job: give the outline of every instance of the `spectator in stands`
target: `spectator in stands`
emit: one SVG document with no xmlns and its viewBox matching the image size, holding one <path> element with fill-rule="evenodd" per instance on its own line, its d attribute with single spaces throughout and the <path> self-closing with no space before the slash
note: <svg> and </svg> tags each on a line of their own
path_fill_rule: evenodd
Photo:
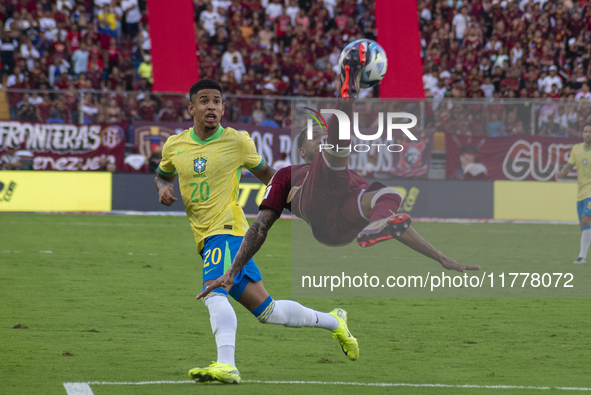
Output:
<svg viewBox="0 0 591 395">
<path fill-rule="evenodd" d="M 127 36 L 128 41 L 132 40 L 139 32 L 139 24 L 141 20 L 142 16 L 138 4 L 138 0 L 121 0 L 121 8 L 123 13 L 125 17 L 125 32 Z"/>
<path fill-rule="evenodd" d="M 157 107 L 157 103 L 152 99 L 151 95 L 147 94 L 140 103 L 138 111 L 140 116 L 141 120 L 148 121 L 154 121 Z"/>
<path fill-rule="evenodd" d="M 151 60 L 151 55 L 147 54 L 143 57 L 143 61 L 139 66 L 137 72 L 139 77 L 145 79 L 149 82 L 150 86 L 153 84 L 153 68 Z"/>
<path fill-rule="evenodd" d="M 297 15 L 296 13 L 295 22 L 295 26 L 296 28 L 300 27 L 302 31 L 307 32 L 309 31 L 310 25 L 310 19 L 305 10 L 301 8 Z"/>
<path fill-rule="evenodd" d="M 490 114 L 490 120 L 487 124 L 485 129 L 489 137 L 496 137 L 506 135 L 506 133 L 503 133 L 503 126 L 502 122 L 498 119 L 498 114 L 494 112 Z"/>
<path fill-rule="evenodd" d="M 26 60 L 27 68 L 29 70 L 34 69 L 34 60 L 40 58 L 40 53 L 33 45 L 31 38 L 25 36 L 21 36 L 23 37 L 23 42 L 20 47 L 20 54 L 22 58 Z"/>
<path fill-rule="evenodd" d="M 208 43 L 210 47 L 214 47 L 218 49 L 222 53 L 226 52 L 227 47 L 230 40 L 227 33 L 226 34 L 226 29 L 222 26 L 216 26 L 215 31 L 217 33 L 210 38 Z"/>
<path fill-rule="evenodd" d="M 588 75 L 591 58 L 591 44 L 588 39 L 590 28 L 588 10 L 577 3 L 502 2 L 426 1 L 418 3 L 425 75 L 424 86 L 437 101 L 431 110 L 440 111 L 442 97 L 488 97 L 502 98 L 550 97 L 560 101 L 570 97 L 579 102 L 589 97 Z M 375 12 L 372 0 L 354 1 L 268 1 L 263 4 L 256 0 L 214 1 L 205 0 L 196 3 L 197 34 L 201 75 L 223 80 L 229 93 L 327 95 L 337 75 L 327 72 L 329 65 L 336 66 L 342 46 L 354 38 L 372 35 L 375 28 Z M 143 61 L 137 75 L 134 66 L 138 53 L 149 54 L 149 27 L 136 0 L 98 0 L 92 3 L 98 6 L 96 15 L 81 2 L 58 0 L 52 8 L 48 2 L 29 2 L 24 8 L 14 1 L 14 10 L 5 13 L 0 57 L 4 68 L 19 66 L 23 75 L 29 74 L 31 85 L 36 88 L 46 85 L 63 88 L 120 90 L 149 92 L 151 88 L 151 62 Z M 237 102 L 233 117 L 240 111 L 240 116 L 264 118 L 266 109 L 255 110 L 255 100 L 250 107 Z M 120 99 L 125 119 L 139 118 L 137 102 Z M 508 134 L 522 127 L 508 114 L 496 113 Z M 462 124 L 461 113 L 450 104 L 447 125 Z M 20 118 L 21 96 L 9 94 L 13 117 Z M 546 133 L 552 134 L 555 121 L 538 112 Z M 49 119 L 52 103 L 39 102 L 41 118 Z M 66 107 L 72 117 L 78 105 L 68 100 Z M 70 82 L 63 74 L 76 75 Z M 577 116 L 585 117 L 583 105 Z M 530 131 L 528 121 L 524 121 L 523 128 Z M 233 51 L 226 47 L 230 41 L 234 44 Z M 88 52 L 86 64 L 83 47 Z"/>
<path fill-rule="evenodd" d="M 15 147 L 9 144 L 6 148 L 6 153 L 0 157 L 0 164 L 2 170 L 20 170 L 21 166 L 20 157 L 16 153 Z"/>
<path fill-rule="evenodd" d="M 98 107 L 94 103 L 93 98 L 91 94 L 85 94 L 84 97 L 84 102 L 80 109 L 82 113 L 83 119 L 83 123 L 94 123 L 96 116 L 98 112 Z"/>
<path fill-rule="evenodd" d="M 264 30 L 261 30 L 258 35 L 259 41 L 259 42 L 262 47 L 271 48 L 271 41 L 274 36 L 274 34 L 272 30 L 272 26 L 271 22 L 267 22 L 265 25 Z"/>
<path fill-rule="evenodd" d="M 88 65 L 88 59 L 90 54 L 87 47 L 85 42 L 81 42 L 79 48 L 75 50 L 72 56 L 72 61 L 74 65 L 74 73 L 78 79 L 81 73 L 86 73 Z"/>
<path fill-rule="evenodd" d="M 268 4 L 266 7 L 265 12 L 271 22 L 275 21 L 276 18 L 282 14 L 283 8 L 282 4 L 282 0 L 269 0 Z"/>
<path fill-rule="evenodd" d="M 456 14 L 453 18 L 452 25 L 454 26 L 455 38 L 457 41 L 461 43 L 464 37 L 464 33 L 468 26 L 468 21 L 471 19 L 468 15 L 468 6 L 463 6 L 459 14 Z"/>
<path fill-rule="evenodd" d="M 551 98 L 547 98 L 545 104 L 540 108 L 539 115 L 538 128 L 547 128 L 550 122 L 550 120 L 553 116 L 556 106 Z"/>
<path fill-rule="evenodd" d="M 97 19 L 98 27 L 98 31 L 99 35 L 103 34 L 110 37 L 117 37 L 117 24 L 115 14 L 112 12 L 110 4 L 105 4 L 102 8 L 102 12 L 98 15 Z"/>
<path fill-rule="evenodd" d="M 200 21 L 202 26 L 212 37 L 215 33 L 215 28 L 217 24 L 222 22 L 222 19 L 219 13 L 213 10 L 213 6 L 210 2 L 206 4 L 206 9 L 200 13 Z"/>
<path fill-rule="evenodd" d="M 177 110 L 174 106 L 174 102 L 168 98 L 165 103 L 164 107 L 159 112 L 157 117 L 158 121 L 165 122 L 177 122 L 179 119 L 179 115 Z"/>
<path fill-rule="evenodd" d="M 114 91 L 118 89 L 118 87 L 119 87 L 123 88 L 124 80 L 124 79 L 120 72 L 118 67 L 114 66 L 106 82 L 106 86 L 108 90 Z"/>
<path fill-rule="evenodd" d="M 224 73 L 228 73 L 230 71 L 234 71 L 234 76 L 237 82 L 241 83 L 242 79 L 242 75 L 246 73 L 246 70 L 241 53 L 237 51 L 233 42 L 230 42 L 227 47 L 227 51 L 223 54 L 221 64 Z"/>
<path fill-rule="evenodd" d="M 558 89 L 562 89 L 562 81 L 558 75 L 557 77 L 557 69 L 555 65 L 549 67 L 549 75 L 544 78 L 541 83 L 541 87 L 544 93 L 550 93 L 552 89 L 552 85 L 556 85 Z"/>
<path fill-rule="evenodd" d="M 270 127 L 279 128 L 280 126 L 276 121 L 273 112 L 269 111 L 265 113 L 265 120 L 260 123 L 259 125 L 265 127 Z"/>
<path fill-rule="evenodd" d="M 109 123 L 117 123 L 122 121 L 122 112 L 115 98 L 111 98 L 109 101 L 108 107 L 106 109 L 106 122 Z"/>
<path fill-rule="evenodd" d="M 109 43 L 109 48 L 103 51 L 104 62 L 107 66 L 106 70 L 109 77 L 113 73 L 113 69 L 119 65 L 120 57 L 120 50 L 116 38 L 111 37 Z M 114 89 L 113 87 L 108 89 Z"/>
<path fill-rule="evenodd" d="M 485 98 L 493 98 L 493 94 L 495 91 L 495 87 L 491 82 L 491 78 L 487 75 L 484 79 L 483 83 L 480 87 L 483 93 Z"/>
<path fill-rule="evenodd" d="M 55 54 L 54 57 L 53 64 L 50 65 L 48 70 L 49 74 L 49 84 L 53 87 L 62 74 L 68 74 L 70 67 L 70 63 L 59 54 Z"/>
<path fill-rule="evenodd" d="M 262 110 L 262 101 L 258 99 L 255 103 L 255 107 L 252 113 L 252 118 L 255 124 L 259 125 L 263 122 L 265 114 Z"/>
<path fill-rule="evenodd" d="M 0 35 L 0 60 L 2 67 L 0 70 L 0 84 L 4 75 L 9 75 L 13 73 L 14 63 L 14 54 L 17 43 L 12 39 L 7 31 L 3 31 Z"/>
<path fill-rule="evenodd" d="M 107 168 L 108 163 L 109 163 L 106 157 L 102 156 L 104 157 L 99 158 L 98 163 L 98 167 L 97 171 L 103 172 L 108 171 Z"/>
<path fill-rule="evenodd" d="M 297 4 L 296 0 L 289 0 L 289 5 L 286 9 L 286 13 L 291 19 L 291 25 L 294 26 L 296 25 L 296 16 L 300 10 L 299 6 Z"/>
<path fill-rule="evenodd" d="M 142 23 L 139 25 L 141 26 L 140 39 L 140 53 L 143 58 L 146 54 L 151 54 L 151 40 L 150 35 L 149 24 L 145 23 L 146 24 Z"/>
<path fill-rule="evenodd" d="M 423 78 L 424 89 L 427 91 L 431 91 L 431 92 L 437 88 L 438 82 L 438 69 L 434 66 L 431 71 L 427 70 L 427 65 L 423 68 L 425 69 L 424 73 Z"/>
<path fill-rule="evenodd" d="M 31 122 L 38 122 L 39 118 L 37 113 L 38 111 L 35 105 L 26 102 L 19 106 L 16 116 L 15 120 L 16 119 L 20 121 Z"/>
<path fill-rule="evenodd" d="M 586 101 L 590 101 L 591 103 L 591 94 L 588 83 L 584 83 L 583 85 L 582 83 L 581 89 L 575 96 L 575 101 L 579 101 L 581 100 Z"/>
<path fill-rule="evenodd" d="M 130 120 L 128 121 L 140 120 L 141 118 L 138 111 L 139 107 L 138 100 L 136 95 L 130 95 L 127 100 L 126 103 L 124 110 L 125 115 L 125 119 Z"/>
</svg>

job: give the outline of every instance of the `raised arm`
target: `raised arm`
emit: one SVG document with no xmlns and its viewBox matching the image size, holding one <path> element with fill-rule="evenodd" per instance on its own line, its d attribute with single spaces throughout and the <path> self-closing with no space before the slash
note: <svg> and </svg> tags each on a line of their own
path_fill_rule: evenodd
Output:
<svg viewBox="0 0 591 395">
<path fill-rule="evenodd" d="M 173 196 L 174 192 L 174 188 L 173 183 L 176 177 L 176 173 L 170 176 L 165 176 L 157 172 L 154 182 L 159 195 L 159 202 L 164 205 L 170 206 L 178 200 L 178 199 Z"/>
<path fill-rule="evenodd" d="M 275 173 L 277 171 L 271 167 L 267 164 L 265 162 L 265 165 L 260 169 L 251 171 L 258 179 L 266 185 L 268 185 L 269 182 Z"/>
<path fill-rule="evenodd" d="M 234 277 L 248 262 L 258 251 L 264 243 L 266 239 L 268 231 L 274 223 L 281 215 L 278 211 L 270 209 L 261 209 L 257 217 L 254 222 L 247 231 L 231 266 L 225 274 L 208 285 L 197 297 L 198 300 L 206 296 L 214 289 L 220 287 L 227 288 L 232 286 Z"/>
</svg>

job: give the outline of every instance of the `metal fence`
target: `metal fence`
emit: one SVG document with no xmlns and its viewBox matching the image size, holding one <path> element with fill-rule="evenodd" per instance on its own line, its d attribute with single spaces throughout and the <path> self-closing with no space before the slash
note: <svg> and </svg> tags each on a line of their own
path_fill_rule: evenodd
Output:
<svg viewBox="0 0 591 395">
<path fill-rule="evenodd" d="M 575 136 L 579 134 L 584 124 L 591 121 L 591 102 L 585 100 L 577 101 L 573 99 L 457 99 L 451 98 L 416 100 L 366 99 L 360 102 L 356 111 L 371 113 L 394 109 L 414 114 L 417 118 L 419 128 L 477 136 L 491 136 L 521 134 L 548 136 Z M 11 90 L 6 91 L 10 119 L 35 122 L 94 123 L 127 121 L 130 125 L 134 120 L 171 121 L 192 120 L 187 108 L 188 94 L 148 92 L 77 90 Z M 273 120 L 279 127 L 287 127 L 298 120 L 298 114 L 291 114 L 292 105 L 316 109 L 333 107 L 335 98 L 261 96 L 225 94 L 225 109 L 224 120 L 259 124 L 265 120 Z"/>
</svg>

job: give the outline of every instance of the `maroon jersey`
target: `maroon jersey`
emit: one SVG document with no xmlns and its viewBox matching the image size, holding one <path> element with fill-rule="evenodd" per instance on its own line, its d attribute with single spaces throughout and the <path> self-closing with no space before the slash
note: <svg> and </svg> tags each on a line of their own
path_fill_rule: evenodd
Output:
<svg viewBox="0 0 591 395">
<path fill-rule="evenodd" d="M 353 171 L 346 169 L 331 169 L 322 153 L 317 153 L 311 164 L 289 166 L 276 172 L 268 186 L 260 208 L 268 208 L 281 212 L 285 209 L 289 210 L 295 215 L 303 219 L 309 224 L 316 239 L 323 244 L 331 246 L 337 246 L 349 244 L 368 223 L 369 219 L 363 216 L 360 205 L 360 197 L 366 190 L 379 189 L 384 185 L 370 186 L 366 180 Z"/>
</svg>

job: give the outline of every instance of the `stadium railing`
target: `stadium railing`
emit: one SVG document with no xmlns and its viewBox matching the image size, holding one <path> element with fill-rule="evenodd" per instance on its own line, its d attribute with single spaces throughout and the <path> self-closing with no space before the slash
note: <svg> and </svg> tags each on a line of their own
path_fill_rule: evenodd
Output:
<svg viewBox="0 0 591 395">
<path fill-rule="evenodd" d="M 501 133 L 558 136 L 576 136 L 580 131 L 584 123 L 591 121 L 591 102 L 585 100 L 577 101 L 573 99 L 460 99 L 450 98 L 415 100 L 410 99 L 400 100 L 365 98 L 357 103 L 356 111 L 368 114 L 390 111 L 399 111 L 411 113 L 417 117 L 417 127 L 421 129 L 435 129 L 439 131 L 478 136 L 488 136 L 497 131 Z M 182 111 L 188 101 L 188 94 L 151 92 L 112 91 L 96 90 L 43 90 L 5 89 L 6 98 L 10 119 L 31 121 L 30 116 L 20 109 L 25 99 L 47 96 L 48 101 L 45 108 L 45 116 L 51 116 L 51 110 L 58 101 L 63 101 L 71 123 L 96 122 L 109 122 L 95 118 L 102 116 L 100 106 L 108 106 L 110 98 L 115 98 L 121 111 L 120 120 L 131 122 L 141 119 L 139 105 L 149 95 L 155 103 L 153 113 L 156 121 L 161 110 L 170 99 L 181 120 Z M 272 118 L 276 112 L 296 123 L 304 117 L 296 114 L 291 114 L 291 109 L 305 107 L 317 110 L 334 108 L 334 98 L 325 98 L 290 96 L 272 96 L 225 94 L 226 108 L 226 119 L 233 122 L 239 122 L 246 120 L 253 122 L 252 111 L 258 107 L 257 101 L 261 101 L 259 119 Z M 91 106 L 99 107 L 98 114 L 92 114 L 93 110 L 87 113 L 83 107 L 89 96 Z M 130 107 L 138 113 L 131 115 Z"/>
</svg>

